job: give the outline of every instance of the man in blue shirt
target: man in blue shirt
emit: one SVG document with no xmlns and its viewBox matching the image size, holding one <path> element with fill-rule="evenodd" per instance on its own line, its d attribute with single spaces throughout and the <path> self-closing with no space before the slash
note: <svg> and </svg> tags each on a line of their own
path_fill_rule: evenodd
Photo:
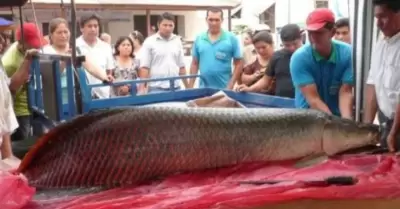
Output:
<svg viewBox="0 0 400 209">
<path fill-rule="evenodd" d="M 242 56 L 239 41 L 233 33 L 225 31 L 220 27 L 223 20 L 223 11 L 219 8 L 212 8 L 207 11 L 207 18 L 206 18 L 209 29 L 208 31 L 201 34 L 196 38 L 192 48 L 192 62 L 190 70 L 190 74 L 198 74 L 199 69 L 204 81 L 200 79 L 200 87 L 206 87 L 222 89 L 226 88 L 233 89 L 235 82 L 238 81 L 241 74 L 242 66 Z M 193 88 L 195 79 L 191 79 L 189 86 Z M 232 74 L 232 59 L 234 66 L 233 76 Z"/>
<path fill-rule="evenodd" d="M 335 33 L 334 25 L 335 23 L 334 14 L 328 9 L 317 9 L 310 13 L 306 21 L 310 42 L 296 51 L 291 58 L 290 69 L 293 83 L 295 87 L 295 104 L 297 108 L 310 108 L 319 110 L 346 118 L 352 118 L 353 100 L 352 93 L 353 81 L 353 77 L 351 55 L 351 47 L 347 43 L 331 40 Z"/>
</svg>

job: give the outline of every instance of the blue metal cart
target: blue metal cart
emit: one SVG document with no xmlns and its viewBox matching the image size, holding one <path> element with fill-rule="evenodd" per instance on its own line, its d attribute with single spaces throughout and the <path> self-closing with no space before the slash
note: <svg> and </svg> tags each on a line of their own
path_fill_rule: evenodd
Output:
<svg viewBox="0 0 400 209">
<path fill-rule="evenodd" d="M 101 84 L 89 85 L 87 82 L 86 74 L 82 68 L 79 68 L 74 71 L 70 62 L 71 58 L 67 57 L 50 55 L 41 55 L 33 64 L 31 70 L 32 77 L 28 86 L 28 105 L 33 113 L 34 135 L 38 136 L 49 129 L 64 121 L 68 121 L 79 114 L 87 113 L 91 111 L 116 107 L 145 105 L 166 102 L 183 102 L 215 94 L 221 89 L 202 88 L 172 91 L 170 92 L 149 94 L 145 95 L 136 95 L 136 85 L 140 83 L 166 80 L 170 81 L 171 86 L 176 79 L 199 77 L 196 75 L 192 75 L 180 77 L 174 77 L 159 79 L 151 79 L 119 82 L 111 84 Z M 247 107 L 271 107 L 290 108 L 294 107 L 294 103 L 292 99 L 252 93 L 239 93 L 228 90 L 222 90 L 229 96 Z M 93 99 L 91 92 L 92 88 L 101 87 L 107 85 L 131 85 L 132 89 L 131 96 L 120 97 L 104 99 Z M 62 91 L 59 66 L 61 60 L 68 63 L 66 71 L 67 76 L 68 102 L 62 101 Z M 74 72 L 79 79 L 79 97 L 75 97 L 77 93 L 74 84 Z M 77 106 L 79 102 L 82 107 L 81 113 L 78 111 Z"/>
</svg>

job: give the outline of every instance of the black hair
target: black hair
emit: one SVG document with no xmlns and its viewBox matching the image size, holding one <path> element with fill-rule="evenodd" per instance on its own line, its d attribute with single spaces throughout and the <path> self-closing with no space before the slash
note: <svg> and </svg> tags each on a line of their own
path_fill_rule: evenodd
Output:
<svg viewBox="0 0 400 209">
<path fill-rule="evenodd" d="M 135 57 L 134 54 L 134 47 L 132 39 L 127 36 L 121 36 L 123 37 L 119 37 L 114 46 L 114 56 L 118 56 L 120 54 L 119 49 L 118 49 L 121 44 L 126 40 L 128 40 L 131 45 L 132 49 L 132 54 L 131 52 L 130 57 L 134 58 Z"/>
<path fill-rule="evenodd" d="M 274 43 L 272 35 L 269 32 L 265 31 L 261 31 L 259 32 L 252 37 L 252 41 L 254 44 L 258 42 L 264 42 L 268 44 L 273 45 Z"/>
<path fill-rule="evenodd" d="M 140 45 L 141 45 L 143 44 L 145 39 L 144 38 L 143 34 L 136 30 L 131 33 L 129 34 L 133 37 L 131 38 L 137 39 Z"/>
<path fill-rule="evenodd" d="M 85 15 L 81 16 L 79 23 L 80 27 L 83 28 L 87 23 L 88 22 L 92 20 L 96 20 L 98 23 L 100 27 L 101 21 L 100 15 L 99 17 L 97 14 L 92 14 L 90 15 Z"/>
<path fill-rule="evenodd" d="M 280 31 L 280 37 L 283 42 L 288 42 L 298 40 L 302 38 L 301 35 L 302 32 L 300 28 L 297 24 L 288 24 L 284 26 L 283 26 Z"/>
<path fill-rule="evenodd" d="M 335 23 L 331 22 L 327 22 L 324 27 L 326 29 L 330 31 L 334 29 L 335 27 Z"/>
<path fill-rule="evenodd" d="M 221 8 L 217 7 L 211 7 L 207 9 L 206 12 L 206 17 L 208 17 L 210 12 L 213 13 L 220 13 L 221 17 L 222 20 L 223 16 L 223 10 Z"/>
<path fill-rule="evenodd" d="M 400 1 L 398 0 L 373 0 L 373 5 L 376 6 L 384 6 L 388 9 L 392 11 L 398 13 L 396 12 L 400 12 Z"/>
<path fill-rule="evenodd" d="M 160 24 L 163 20 L 167 20 L 175 22 L 175 16 L 172 14 L 168 12 L 165 12 L 161 14 L 158 18 L 158 24 Z"/>
<path fill-rule="evenodd" d="M 342 18 L 338 20 L 337 20 L 335 24 L 335 27 L 338 28 L 346 27 L 350 28 L 349 18 Z"/>
</svg>

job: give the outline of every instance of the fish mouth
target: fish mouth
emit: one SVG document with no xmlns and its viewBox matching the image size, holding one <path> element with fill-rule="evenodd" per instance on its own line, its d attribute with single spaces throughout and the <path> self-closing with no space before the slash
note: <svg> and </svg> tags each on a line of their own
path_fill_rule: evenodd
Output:
<svg viewBox="0 0 400 209">
<path fill-rule="evenodd" d="M 368 137 L 373 140 L 371 142 L 375 145 L 379 144 L 381 140 L 382 132 L 383 130 L 381 126 L 374 124 L 367 124 L 363 123 L 365 124 L 360 124 L 360 127 L 369 131 Z"/>
<path fill-rule="evenodd" d="M 374 132 L 369 134 L 369 136 L 372 140 L 372 142 L 374 145 L 378 145 L 380 143 L 382 134 L 381 135 L 381 131 L 377 132 Z"/>
</svg>

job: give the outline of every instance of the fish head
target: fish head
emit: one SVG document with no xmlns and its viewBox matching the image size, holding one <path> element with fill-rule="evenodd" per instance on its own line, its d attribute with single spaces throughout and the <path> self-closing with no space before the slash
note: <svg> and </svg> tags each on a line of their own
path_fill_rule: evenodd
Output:
<svg viewBox="0 0 400 209">
<path fill-rule="evenodd" d="M 334 155 L 341 152 L 351 149 L 358 148 L 370 145 L 375 145 L 379 143 L 381 135 L 381 131 L 379 126 L 374 124 L 369 124 L 357 122 L 348 119 L 344 119 L 336 116 L 329 116 L 329 121 L 325 124 L 323 137 L 322 141 L 322 145 L 323 149 L 327 155 Z"/>
</svg>

